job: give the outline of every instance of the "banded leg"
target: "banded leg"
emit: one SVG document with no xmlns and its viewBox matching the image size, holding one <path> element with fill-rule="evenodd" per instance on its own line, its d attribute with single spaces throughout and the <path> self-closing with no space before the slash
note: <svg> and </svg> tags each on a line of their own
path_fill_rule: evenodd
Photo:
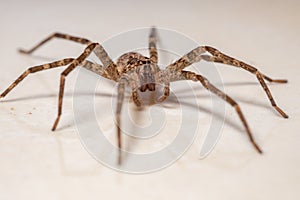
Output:
<svg viewBox="0 0 300 200">
<path fill-rule="evenodd" d="M 136 106 L 139 107 L 143 104 L 143 102 L 138 93 L 138 90 L 139 86 L 138 86 L 136 81 L 138 77 L 137 78 L 136 73 L 131 73 L 133 74 L 126 74 L 122 76 L 122 79 L 125 79 L 130 87 L 131 87 L 132 93 L 132 99 Z"/>
<path fill-rule="evenodd" d="M 68 67 L 61 73 L 60 86 L 59 94 L 58 109 L 58 114 L 56 119 L 53 125 L 52 130 L 53 131 L 55 130 L 60 119 L 62 112 L 62 107 L 64 90 L 65 82 L 65 77 L 73 70 L 85 60 L 92 52 L 96 47 L 96 46 L 100 44 L 97 43 L 92 43 L 86 47 L 84 51 L 78 58 L 74 59 Z"/>
<path fill-rule="evenodd" d="M 120 76 L 115 63 L 112 60 L 108 54 L 102 46 L 98 44 L 93 51 L 98 58 L 99 58 L 102 63 L 105 70 L 110 74 L 111 78 L 111 80 L 113 80 L 117 82 Z"/>
<path fill-rule="evenodd" d="M 160 96 L 157 100 L 157 102 L 162 102 L 169 96 L 170 92 L 170 84 L 169 83 L 165 85 L 164 88 L 163 92 L 164 92 L 162 96 Z"/>
<path fill-rule="evenodd" d="M 150 59 L 152 62 L 157 64 L 158 62 L 158 56 L 156 44 L 157 42 L 157 36 L 155 27 L 152 27 L 151 30 L 149 37 L 149 49 Z"/>
<path fill-rule="evenodd" d="M 136 89 L 133 89 L 132 94 L 132 98 L 137 107 L 140 107 L 142 104 L 142 102 L 140 98 L 139 97 L 138 93 Z"/>
<path fill-rule="evenodd" d="M 54 38 L 58 38 L 67 40 L 86 45 L 92 44 L 93 43 L 89 40 L 84 38 L 72 36 L 67 34 L 58 33 L 54 33 L 49 36 L 33 47 L 29 50 L 25 50 L 21 49 L 20 51 L 21 53 L 30 54 L 49 41 Z M 103 64 L 105 68 L 111 75 L 112 79 L 116 81 L 118 78 L 119 77 L 118 72 L 115 65 L 104 49 L 101 45 L 97 45 L 97 46 L 94 50 L 94 52 L 99 59 L 100 59 Z"/>
<path fill-rule="evenodd" d="M 124 99 L 125 91 L 125 86 L 127 82 L 127 79 L 125 78 L 121 78 L 118 85 L 118 89 L 117 106 L 116 115 L 117 135 L 118 153 L 118 164 L 120 165 L 122 161 L 121 158 L 121 152 L 122 154 L 121 147 L 122 147 L 121 142 L 121 112 Z"/>
<path fill-rule="evenodd" d="M 175 70 L 177 71 L 189 66 L 196 62 L 198 62 L 202 59 L 212 62 L 217 62 L 239 67 L 248 71 L 256 75 L 256 76 L 268 97 L 272 105 L 284 118 L 288 118 L 288 115 L 281 109 L 277 106 L 273 97 L 264 80 L 265 79 L 270 82 L 282 83 L 286 83 L 288 81 L 286 80 L 276 79 L 272 79 L 258 71 L 257 69 L 241 61 L 235 59 L 226 55 L 215 49 L 211 47 L 205 46 L 201 46 L 194 49 L 185 55 L 175 62 L 168 66 L 166 70 L 169 70 L 169 72 Z M 208 52 L 214 56 L 202 55 L 206 52 Z"/>
<path fill-rule="evenodd" d="M 112 80 L 111 74 L 108 73 L 107 70 L 105 70 L 103 66 L 99 64 L 91 62 L 87 60 L 84 60 L 81 65 L 86 69 L 106 78 Z"/>
<path fill-rule="evenodd" d="M 20 49 L 19 51 L 22 53 L 26 54 L 30 54 L 32 53 L 40 47 L 49 41 L 54 38 L 58 38 L 67 40 L 86 45 L 92 43 L 90 40 L 83 38 L 73 36 L 66 34 L 58 33 L 54 33 L 49 36 L 33 47 L 31 49 L 27 50 Z"/>
<path fill-rule="evenodd" d="M 239 105 L 230 97 L 226 94 L 221 91 L 214 86 L 204 77 L 200 75 L 196 74 L 192 72 L 186 71 L 182 71 L 182 75 L 181 73 L 180 77 L 174 78 L 173 82 L 174 81 L 179 80 L 186 80 L 199 81 L 204 87 L 205 88 L 216 95 L 221 98 L 228 103 L 233 107 L 234 107 L 247 132 L 250 141 L 256 150 L 260 153 L 262 153 L 262 151 L 258 145 L 257 145 L 251 132 L 247 122 L 241 110 Z"/>
<path fill-rule="evenodd" d="M 201 60 L 201 56 L 206 50 L 201 47 L 202 46 L 198 47 L 189 52 L 173 63 L 169 65 L 166 69 L 168 71 L 180 71 L 189 66 L 193 64 L 194 63 L 198 62 Z"/>
<path fill-rule="evenodd" d="M 267 95 L 272 106 L 280 113 L 282 117 L 287 118 L 288 118 L 288 116 L 282 109 L 278 107 L 267 85 L 264 80 L 265 79 L 270 82 L 283 83 L 287 83 L 287 80 L 279 79 L 272 79 L 269 77 L 263 74 L 256 68 L 241 61 L 226 55 L 214 48 L 206 46 L 202 47 L 213 56 L 200 56 L 204 59 L 211 62 L 216 62 L 230 65 L 244 69 L 250 72 L 250 73 L 255 74 L 262 87 Z"/>
<path fill-rule="evenodd" d="M 24 72 L 8 87 L 0 96 L 0 98 L 2 98 L 4 97 L 14 88 L 26 77 L 30 74 L 45 70 L 54 68 L 64 66 L 71 63 L 74 59 L 72 58 L 67 58 L 62 60 L 61 60 L 50 63 L 45 64 L 28 68 L 25 72 Z"/>
</svg>

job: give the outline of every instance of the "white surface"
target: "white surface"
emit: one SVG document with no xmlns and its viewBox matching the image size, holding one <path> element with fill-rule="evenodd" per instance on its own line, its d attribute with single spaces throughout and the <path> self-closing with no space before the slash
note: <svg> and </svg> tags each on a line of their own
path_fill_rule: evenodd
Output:
<svg viewBox="0 0 300 200">
<path fill-rule="evenodd" d="M 259 143 L 266 152 L 262 157 L 253 150 L 243 132 L 239 130 L 240 124 L 232 108 L 227 107 L 227 123 L 224 127 L 222 137 L 211 155 L 203 160 L 198 160 L 198 150 L 204 136 L 200 135 L 199 139 L 179 161 L 170 167 L 156 173 L 136 176 L 118 173 L 99 164 L 84 150 L 76 134 L 72 111 L 71 86 L 66 90 L 67 96 L 64 102 L 64 112 L 57 131 L 54 135 L 50 129 L 56 114 L 59 69 L 30 76 L 0 104 L 0 199 L 81 199 L 85 198 L 132 199 L 274 199 L 299 199 L 300 179 L 299 88 L 300 17 L 299 13 L 300 5 L 298 1 L 271 2 L 249 1 L 230 1 L 215 3 L 211 1 L 198 1 L 184 2 L 166 1 L 162 3 L 155 1 L 141 2 L 125 1 L 95 2 L 73 1 L 66 2 L 18 1 L 0 2 L 1 48 L 1 68 L 0 91 L 4 89 L 29 66 L 40 64 L 54 59 L 78 55 L 83 47 L 63 41 L 54 41 L 31 57 L 20 55 L 15 50 L 20 47 L 29 47 L 50 33 L 57 31 L 83 36 L 100 42 L 120 32 L 134 28 L 154 25 L 180 31 L 201 43 L 214 46 L 233 56 L 256 66 L 262 71 L 272 77 L 288 78 L 289 83 L 285 85 L 269 84 L 277 103 L 291 116 L 288 120 L 282 119 L 271 107 L 265 95 L 254 77 L 248 73 L 228 67 L 219 66 L 227 92 L 239 102 Z M 67 80 L 71 83 L 76 76 L 75 72 Z"/>
</svg>

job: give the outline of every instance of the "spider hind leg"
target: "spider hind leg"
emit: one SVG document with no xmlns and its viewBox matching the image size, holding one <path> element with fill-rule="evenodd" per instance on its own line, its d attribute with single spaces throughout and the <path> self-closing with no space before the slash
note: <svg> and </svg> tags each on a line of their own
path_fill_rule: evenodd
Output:
<svg viewBox="0 0 300 200">
<path fill-rule="evenodd" d="M 287 83 L 287 80 L 281 79 L 273 79 L 263 74 L 256 68 L 241 61 L 224 54 L 212 47 L 206 46 L 202 47 L 213 56 L 201 55 L 200 57 L 205 60 L 207 61 L 221 63 L 241 68 L 253 74 L 255 74 L 258 80 L 266 94 L 271 104 L 280 115 L 285 118 L 288 118 L 288 116 L 282 109 L 278 107 L 267 85 L 264 80 L 265 79 L 270 82 L 283 83 Z"/>
</svg>

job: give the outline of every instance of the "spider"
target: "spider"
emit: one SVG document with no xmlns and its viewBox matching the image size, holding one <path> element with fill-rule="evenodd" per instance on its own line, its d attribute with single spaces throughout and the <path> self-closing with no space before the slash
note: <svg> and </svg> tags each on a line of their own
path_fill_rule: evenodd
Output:
<svg viewBox="0 0 300 200">
<path fill-rule="evenodd" d="M 189 71 L 183 70 L 187 67 L 202 60 L 209 62 L 221 63 L 243 69 L 255 75 L 270 101 L 272 106 L 277 110 L 282 117 L 288 118 L 288 115 L 276 105 L 275 101 L 265 81 L 279 83 L 287 83 L 287 80 L 279 79 L 273 79 L 260 72 L 257 68 L 229 56 L 210 46 L 200 46 L 192 50 L 176 61 L 170 64 L 164 69 L 160 69 L 158 65 L 157 40 L 157 32 L 155 27 L 152 27 L 149 36 L 149 58 L 137 52 L 129 52 L 122 55 L 118 58 L 115 64 L 105 50 L 99 43 L 93 42 L 87 39 L 73 36 L 67 34 L 55 33 L 49 36 L 45 39 L 29 50 L 19 50 L 21 53 L 30 54 L 49 41 L 54 38 L 58 38 L 67 40 L 86 45 L 84 52 L 76 58 L 67 58 L 53 62 L 29 68 L 14 81 L 0 96 L 0 99 L 4 97 L 28 75 L 34 73 L 63 66 L 68 65 L 66 69 L 61 73 L 60 80 L 57 117 L 53 124 L 52 131 L 55 131 L 61 117 L 65 82 L 66 78 L 76 67 L 81 66 L 105 78 L 115 81 L 118 85 L 117 105 L 116 114 L 116 123 L 117 145 L 119 149 L 118 163 L 121 164 L 121 125 L 120 116 L 124 98 L 125 86 L 129 86 L 132 91 L 132 99 L 136 106 L 140 107 L 142 102 L 138 92 L 155 91 L 158 85 L 163 85 L 163 93 L 157 100 L 157 102 L 162 102 L 170 95 L 170 83 L 182 80 L 190 80 L 196 82 L 200 82 L 204 88 L 218 96 L 228 103 L 234 108 L 246 130 L 251 143 L 258 153 L 262 153 L 261 149 L 254 139 L 247 122 L 238 103 L 229 96 L 210 83 L 207 78 L 199 74 Z M 93 52 L 100 60 L 102 65 L 88 61 L 87 58 Z"/>
</svg>

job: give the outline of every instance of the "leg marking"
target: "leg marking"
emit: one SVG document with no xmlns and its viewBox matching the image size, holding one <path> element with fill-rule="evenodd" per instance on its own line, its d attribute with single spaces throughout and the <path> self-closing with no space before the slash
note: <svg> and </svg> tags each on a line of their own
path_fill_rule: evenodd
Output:
<svg viewBox="0 0 300 200">
<path fill-rule="evenodd" d="M 45 70 L 54 68 L 64 66 L 70 63 L 75 59 L 72 58 L 68 58 L 61 60 L 50 63 L 49 63 L 42 65 L 37 66 L 28 68 L 28 69 L 15 80 L 0 96 L 0 98 L 2 98 L 4 97 L 14 88 L 26 77 L 30 74 Z"/>
</svg>

